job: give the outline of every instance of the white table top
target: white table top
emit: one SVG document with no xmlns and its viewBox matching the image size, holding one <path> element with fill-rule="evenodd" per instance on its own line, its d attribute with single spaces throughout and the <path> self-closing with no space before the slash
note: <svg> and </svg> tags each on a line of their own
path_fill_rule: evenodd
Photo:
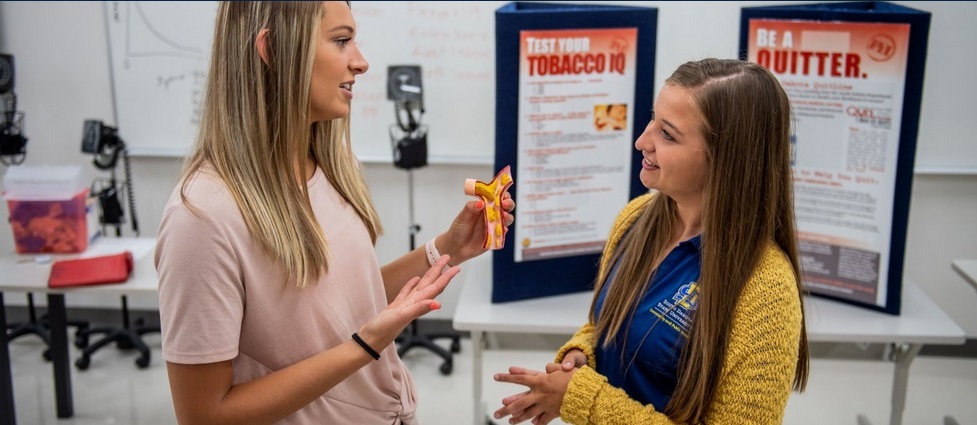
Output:
<svg viewBox="0 0 977 425">
<path fill-rule="evenodd" d="M 904 281 L 901 316 L 894 316 L 822 298 L 805 296 L 805 311 L 808 328 L 808 336 L 811 341 L 943 344 L 962 344 L 965 340 L 965 332 L 913 283 Z M 462 289 L 453 324 L 456 329 L 470 331 L 556 334 L 572 334 L 586 321 L 592 297 L 592 291 L 497 304 L 491 303 L 491 285 L 484 282 L 469 282 Z"/>
<path fill-rule="evenodd" d="M 51 255 L 51 262 L 41 263 L 33 261 L 38 255 L 17 255 L 13 253 L 0 257 L 0 292 L 66 293 L 77 292 L 96 295 L 128 295 L 142 293 L 156 294 L 158 290 L 158 279 L 153 260 L 153 249 L 155 245 L 155 238 L 128 238 L 113 239 L 109 238 L 94 242 L 84 253 Z M 127 282 L 120 284 L 88 285 L 77 287 L 52 289 L 47 286 L 52 262 L 60 259 L 66 259 L 104 255 L 121 252 L 128 249 L 134 253 L 134 268 Z"/>
<path fill-rule="evenodd" d="M 453 325 L 457 330 L 472 331 L 529 333 L 554 334 L 574 334 L 586 321 L 592 298 L 592 292 L 583 292 L 495 304 L 491 303 L 491 284 L 486 280 L 468 281 L 462 289 L 453 321 Z"/>
<path fill-rule="evenodd" d="M 958 272 L 966 281 L 976 289 L 977 289 L 977 260 L 973 259 L 956 259 L 952 261 L 952 268 Z"/>
</svg>

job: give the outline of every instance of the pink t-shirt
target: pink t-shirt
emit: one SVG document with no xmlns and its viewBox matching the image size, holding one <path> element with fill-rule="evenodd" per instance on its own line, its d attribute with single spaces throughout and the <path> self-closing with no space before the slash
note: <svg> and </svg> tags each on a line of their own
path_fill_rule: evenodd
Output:
<svg viewBox="0 0 977 425">
<path fill-rule="evenodd" d="M 232 360 L 234 384 L 254 380 L 341 344 L 387 305 L 379 264 L 368 232 L 361 220 L 318 168 L 307 184 L 312 207 L 329 246 L 328 272 L 315 284 L 302 289 L 284 283 L 280 268 L 251 237 L 240 211 L 223 182 L 208 166 L 188 178 L 186 196 L 199 215 L 195 215 L 180 199 L 180 184 L 172 193 L 163 213 L 156 250 L 164 360 L 172 363 L 201 364 Z M 392 344 L 382 351 L 380 360 L 368 364 L 316 400 L 279 423 L 288 424 L 394 424 L 415 422 L 415 388 L 411 377 Z"/>
</svg>

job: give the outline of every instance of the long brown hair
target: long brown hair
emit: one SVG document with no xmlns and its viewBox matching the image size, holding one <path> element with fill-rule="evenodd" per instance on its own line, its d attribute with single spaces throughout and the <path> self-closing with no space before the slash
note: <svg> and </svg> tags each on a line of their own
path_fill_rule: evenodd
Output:
<svg viewBox="0 0 977 425">
<path fill-rule="evenodd" d="M 799 294 L 802 294 L 793 206 L 790 142 L 791 111 L 788 97 L 777 80 L 769 71 L 755 64 L 736 60 L 705 59 L 682 64 L 665 82 L 688 89 L 703 120 L 702 132 L 706 141 L 708 170 L 704 191 L 701 253 L 702 258 L 698 305 L 687 343 L 682 349 L 677 376 L 677 386 L 664 412 L 673 420 L 683 423 L 700 423 L 704 421 L 713 401 L 727 351 L 731 321 L 741 293 L 771 240 L 781 249 L 792 266 Z M 651 277 L 666 254 L 678 219 L 675 201 L 659 193 L 647 204 L 606 264 L 620 263 L 612 282 L 607 282 L 608 266 L 598 276 L 596 294 L 606 285 L 610 285 L 596 328 L 602 344 L 609 345 L 634 314 L 638 302 L 647 290 Z M 803 319 L 793 389 L 800 391 L 806 386 L 809 357 Z M 589 316 L 594 322 L 596 297 Z"/>
<path fill-rule="evenodd" d="M 316 44 L 325 7 L 322 2 L 221 2 L 218 10 L 202 116 L 195 147 L 184 168 L 181 192 L 184 203 L 188 203 L 185 194 L 190 175 L 207 166 L 213 167 L 234 198 L 255 241 L 283 267 L 286 281 L 302 288 L 328 271 L 328 244 L 314 215 L 305 184 L 296 184 L 294 169 L 305 170 L 310 156 L 323 170 L 328 180 L 359 215 L 375 244 L 382 228 L 357 161 L 349 144 L 349 117 L 310 124 L 310 89 Z M 267 64 L 258 54 L 256 39 L 261 29 L 268 29 Z"/>
</svg>

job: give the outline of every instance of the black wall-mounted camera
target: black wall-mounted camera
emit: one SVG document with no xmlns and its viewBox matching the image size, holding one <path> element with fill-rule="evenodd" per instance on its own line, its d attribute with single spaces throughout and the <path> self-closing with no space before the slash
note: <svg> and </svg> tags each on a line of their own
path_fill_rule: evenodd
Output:
<svg viewBox="0 0 977 425">
<path fill-rule="evenodd" d="M 91 193 L 98 197 L 100 208 L 100 222 L 104 225 L 114 225 L 116 229 L 116 234 L 121 236 L 121 225 L 124 221 L 124 214 L 119 197 L 120 188 L 117 183 L 115 175 L 115 169 L 120 155 L 123 160 L 125 179 L 124 183 L 128 200 L 130 219 L 133 232 L 138 236 L 139 232 L 136 218 L 130 166 L 126 146 L 123 140 L 119 136 L 117 128 L 105 125 L 100 120 L 85 120 L 81 148 L 82 152 L 94 155 L 93 163 L 98 169 L 110 172 L 110 178 L 106 181 L 96 181 L 92 186 Z"/>
<path fill-rule="evenodd" d="M 414 136 L 407 136 L 400 139 L 396 142 L 393 155 L 395 166 L 402 169 L 410 169 L 419 168 L 427 165 L 427 159 L 428 155 L 427 148 L 427 133 Z"/>
<path fill-rule="evenodd" d="M 14 165 L 22 163 L 26 156 L 26 145 L 28 140 L 23 134 L 23 113 L 17 111 L 17 98 L 13 90 L 15 86 L 14 82 L 14 61 L 12 55 L 0 54 L 0 102 L 2 102 L 2 117 L 0 117 L 0 163 L 7 165 Z"/>
<path fill-rule="evenodd" d="M 84 122 L 83 137 L 81 148 L 82 152 L 95 155 L 94 164 L 100 169 L 105 170 L 114 169 L 120 152 L 125 145 L 119 137 L 116 128 L 105 125 L 100 121 L 96 120 L 87 120 Z"/>
<path fill-rule="evenodd" d="M 4 54 L 0 54 L 0 94 L 5 94 L 13 91 L 14 85 L 14 61 L 12 55 Z"/>
<path fill-rule="evenodd" d="M 421 124 L 424 111 L 423 100 L 423 89 L 421 75 L 421 67 L 417 65 L 393 65 L 388 68 L 387 97 L 394 102 L 397 124 L 390 127 L 390 133 L 393 151 L 394 165 L 399 168 L 409 170 L 426 166 L 428 162 L 427 135 L 427 127 Z"/>
</svg>

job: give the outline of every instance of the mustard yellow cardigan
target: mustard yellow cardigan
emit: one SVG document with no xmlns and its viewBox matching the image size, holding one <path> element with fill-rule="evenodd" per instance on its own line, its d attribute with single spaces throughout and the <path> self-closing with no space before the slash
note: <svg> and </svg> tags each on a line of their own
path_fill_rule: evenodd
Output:
<svg viewBox="0 0 977 425">
<path fill-rule="evenodd" d="M 780 249 L 770 242 L 752 276 L 744 288 L 733 317 L 728 349 L 714 401 L 707 415 L 706 424 L 780 424 L 792 385 L 799 351 L 802 317 L 796 282 L 790 263 Z M 624 391 L 609 384 L 606 378 L 595 371 L 595 326 L 588 322 L 558 352 L 555 362 L 560 363 L 568 350 L 580 349 L 587 355 L 588 365 L 581 368 L 573 375 L 562 403 L 560 413 L 563 420 L 575 425 L 635 424 L 652 425 L 677 423 L 658 410 L 666 406 L 644 405 L 628 396 Z M 610 256 L 625 232 L 633 223 L 653 195 L 645 195 L 630 202 L 618 216 L 610 234 L 600 264 L 601 271 L 607 268 Z"/>
</svg>

